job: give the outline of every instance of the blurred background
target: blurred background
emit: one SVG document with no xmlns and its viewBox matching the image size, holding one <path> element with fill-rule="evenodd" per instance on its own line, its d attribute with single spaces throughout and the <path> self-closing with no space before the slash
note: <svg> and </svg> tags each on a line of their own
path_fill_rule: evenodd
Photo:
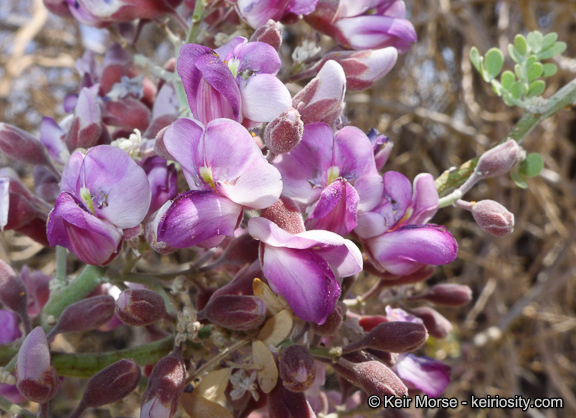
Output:
<svg viewBox="0 0 576 418">
<path fill-rule="evenodd" d="M 428 283 L 450 282 L 470 285 L 474 294 L 472 302 L 462 308 L 439 309 L 454 324 L 454 331 L 444 340 L 429 339 L 424 353 L 452 365 L 452 381 L 444 396 L 464 399 L 487 396 L 562 397 L 565 406 L 563 410 L 472 410 L 409 410 L 409 416 L 489 416 L 576 417 L 576 244 L 576 154 L 576 109 L 568 108 L 542 123 L 522 143 L 526 151 L 540 153 L 546 165 L 540 176 L 530 179 L 527 191 L 517 188 L 508 175 L 482 181 L 466 196 L 467 200 L 495 199 L 516 215 L 516 230 L 510 237 L 496 238 L 481 231 L 467 211 L 451 207 L 440 210 L 432 222 L 446 225 L 459 243 L 458 261 L 439 268 Z M 400 57 L 394 69 L 368 91 L 348 93 L 346 113 L 351 123 L 366 131 L 373 127 L 390 136 L 395 148 L 385 169 L 400 171 L 411 179 L 423 171 L 438 177 L 445 169 L 462 164 L 504 139 L 521 115 L 521 109 L 506 107 L 471 66 L 468 56 L 472 45 L 484 53 L 493 46 L 505 50 L 516 34 L 536 30 L 559 33 L 559 40 L 569 44 L 566 53 L 554 60 L 560 71 L 549 80 L 545 98 L 576 77 L 576 16 L 576 2 L 565 0 L 482 0 L 406 0 L 409 16 L 417 30 L 419 41 Z M 103 30 L 79 26 L 76 22 L 49 15 L 39 0 L 3 0 L 0 4 L 0 121 L 11 123 L 37 135 L 43 115 L 60 120 L 65 114 L 61 103 L 65 95 L 76 91 L 79 79 L 73 64 L 86 48 L 102 54 L 119 35 Z M 24 264 L 51 274 L 54 268 L 52 251 L 10 231 L 0 234 L 0 257 L 18 269 Z M 172 49 L 156 25 L 147 25 L 135 48 L 161 64 L 171 56 Z M 302 22 L 286 28 L 283 62 L 290 62 L 291 51 L 304 40 L 318 37 L 311 28 Z M 122 336 L 118 333 L 101 344 L 112 350 Z M 372 284 L 369 276 L 352 290 L 358 293 Z M 16 167 L 20 174 L 31 182 L 30 167 Z M 13 164 L 0 154 L 0 166 Z M 330 47 L 328 40 L 319 37 L 322 47 Z M 505 69 L 513 69 L 512 60 L 506 59 Z M 91 416 L 110 416 L 104 409 Z M 77 350 L 97 349 L 80 344 Z"/>
</svg>

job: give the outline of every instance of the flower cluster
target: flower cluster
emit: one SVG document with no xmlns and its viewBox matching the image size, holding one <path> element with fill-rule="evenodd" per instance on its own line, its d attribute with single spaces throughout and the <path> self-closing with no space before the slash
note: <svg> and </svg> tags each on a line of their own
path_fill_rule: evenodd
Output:
<svg viewBox="0 0 576 418">
<path fill-rule="evenodd" d="M 141 416 L 174 416 L 179 404 L 191 415 L 220 414 L 224 398 L 238 417 L 267 405 L 270 416 L 311 416 L 329 411 L 328 396 L 321 391 L 328 362 L 339 376 L 369 394 L 402 396 L 414 389 L 438 397 L 449 383 L 449 367 L 435 360 L 409 354 L 423 345 L 429 336 L 446 337 L 451 325 L 434 308 L 413 305 L 422 300 L 438 305 L 459 306 L 470 300 L 469 288 L 460 285 L 433 287 L 423 293 L 404 292 L 402 299 L 412 304 L 369 315 L 353 310 L 388 286 L 426 281 L 436 266 L 449 263 L 457 257 L 457 242 L 445 227 L 429 223 L 441 203 L 432 175 L 424 173 L 411 180 L 398 172 L 385 169 L 393 143 L 374 129 L 367 133 L 349 123 L 345 112 L 345 91 L 366 89 L 384 76 L 417 38 L 401 0 L 295 0 L 238 0 L 232 5 L 215 4 L 203 12 L 205 20 L 215 26 L 240 19 L 256 30 L 250 39 L 238 35 L 215 47 L 177 41 L 177 60 L 153 69 L 163 77 L 154 83 L 137 68 L 130 54 L 115 43 L 102 59 L 89 52 L 75 63 L 82 80 L 78 90 L 65 98 L 66 117 L 59 121 L 45 117 L 38 139 L 14 126 L 0 124 L 0 149 L 16 161 L 35 165 L 35 193 L 27 189 L 13 172 L 3 171 L 0 178 L 0 226 L 25 234 L 43 244 L 67 249 L 89 267 L 68 284 L 61 263 L 49 290 L 44 278 L 23 270 L 19 277 L 7 264 L 0 269 L 0 302 L 13 313 L 1 310 L 2 342 L 11 342 L 21 335 L 14 321 L 19 316 L 27 334 L 18 354 L 15 376 L 5 379 L 0 391 L 16 403 L 24 398 L 46 405 L 59 389 L 60 378 L 51 362 L 49 347 L 56 334 L 124 326 L 145 327 L 148 344 L 158 345 L 178 329 L 175 345 L 146 365 L 155 364 L 142 399 Z M 43 0 L 51 11 L 97 27 L 113 26 L 139 19 L 139 25 L 166 13 L 185 26 L 192 13 L 190 35 L 205 4 L 192 1 L 80 0 Z M 287 87 L 279 51 L 282 26 L 302 18 L 314 28 L 332 37 L 339 46 L 319 57 L 295 63 L 294 79 L 308 80 L 297 93 Z M 136 361 L 123 358 L 93 376 L 74 414 L 121 399 L 135 389 L 141 372 Z M 189 269 L 161 279 L 172 280 L 172 296 L 154 274 L 138 272 L 137 260 L 172 260 L 168 254 L 193 248 Z M 478 204 L 473 214 L 489 230 L 508 231 L 509 217 L 493 215 L 493 205 Z M 368 274 L 378 277 L 378 286 L 362 297 L 350 297 L 350 285 Z M 231 365 L 203 375 L 222 360 L 232 353 Z M 183 388 L 195 378 L 202 379 L 191 395 Z M 205 44 L 217 45 L 205 27 Z M 185 346 L 194 344 L 194 355 Z"/>
</svg>

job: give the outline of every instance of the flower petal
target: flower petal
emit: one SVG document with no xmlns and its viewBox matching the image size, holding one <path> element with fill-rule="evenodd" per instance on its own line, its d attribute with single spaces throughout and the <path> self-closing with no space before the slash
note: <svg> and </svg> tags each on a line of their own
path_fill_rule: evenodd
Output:
<svg viewBox="0 0 576 418">
<path fill-rule="evenodd" d="M 444 391 L 450 382 L 450 375 L 451 367 L 439 361 L 425 357 L 420 357 L 410 354 L 400 354 L 395 367 L 396 372 L 400 378 L 412 387 L 419 389 L 427 395 L 431 397 L 439 397 Z"/>
<path fill-rule="evenodd" d="M 354 229 L 357 225 L 357 209 L 359 197 L 355 189 L 347 181 L 340 178 L 335 181 L 323 190 L 320 198 L 315 205 L 312 212 L 306 222 L 307 229 L 321 229 L 331 231 L 340 235 L 346 235 Z"/>
<path fill-rule="evenodd" d="M 410 218 L 409 222 L 415 224 L 425 224 L 432 218 L 438 209 L 439 203 L 439 195 L 432 175 L 427 173 L 418 174 L 414 179 L 412 205 L 413 212 Z"/>
<path fill-rule="evenodd" d="M 292 99 L 287 88 L 276 76 L 268 74 L 259 74 L 249 78 L 246 83 L 241 89 L 241 94 L 243 106 L 243 116 L 251 120 L 258 122 L 269 122 L 277 117 L 292 106 Z"/>
<path fill-rule="evenodd" d="M 175 248 L 188 248 L 218 236 L 232 236 L 242 214 L 242 207 L 212 191 L 190 191 L 178 196 L 164 213 L 158 224 L 157 241 L 164 242 Z"/>
<path fill-rule="evenodd" d="M 262 260 L 264 275 L 268 280 L 273 291 L 286 298 L 291 308 L 297 316 L 306 321 L 310 321 L 320 324 L 324 323 L 327 317 L 333 310 L 340 295 L 341 289 L 326 261 L 312 251 L 288 249 L 265 246 Z"/>
<path fill-rule="evenodd" d="M 379 263 L 382 268 L 395 275 L 406 275 L 415 271 L 424 264 L 436 265 L 447 264 L 454 260 L 457 255 L 457 243 L 451 234 L 442 226 L 430 224 L 426 225 L 408 225 L 370 239 L 366 244 L 373 258 Z"/>
</svg>

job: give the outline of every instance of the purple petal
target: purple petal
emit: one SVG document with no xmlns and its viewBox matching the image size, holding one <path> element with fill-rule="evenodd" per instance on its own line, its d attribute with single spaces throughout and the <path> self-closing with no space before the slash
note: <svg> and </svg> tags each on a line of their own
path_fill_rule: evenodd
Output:
<svg viewBox="0 0 576 418">
<path fill-rule="evenodd" d="M 340 287 L 326 261 L 312 251 L 264 246 L 262 263 L 264 275 L 268 280 L 272 290 L 285 298 L 296 315 L 303 320 L 322 324 L 333 310 L 341 292 Z"/>
<path fill-rule="evenodd" d="M 267 74 L 259 74 L 249 78 L 241 90 L 241 94 L 243 105 L 243 116 L 251 120 L 258 122 L 268 122 L 279 116 L 283 112 L 292 107 L 292 99 L 288 90 L 284 84 L 277 78 L 273 75 Z"/>
<path fill-rule="evenodd" d="M 409 180 L 401 173 L 393 171 L 388 171 L 382 175 L 384 187 L 384 199 L 387 199 L 391 204 L 391 209 L 393 212 L 393 216 L 396 221 L 399 221 L 405 214 L 412 201 L 412 186 Z"/>
<path fill-rule="evenodd" d="M 10 179 L 7 177 L 0 177 L 0 232 L 8 224 L 8 220 L 10 199 L 10 195 L 9 191 L 10 185 Z"/>
<path fill-rule="evenodd" d="M 395 275 L 406 275 L 412 273 L 425 264 L 435 265 L 448 264 L 457 257 L 457 242 L 443 226 L 429 224 L 427 225 L 408 225 L 368 240 L 366 244 L 373 258 L 379 263 L 382 268 Z"/>
<path fill-rule="evenodd" d="M 16 385 L 2 384 L 0 384 L 0 396 L 2 396 L 10 401 L 14 403 L 18 403 L 22 402 L 26 400 L 20 393 Z"/>
<path fill-rule="evenodd" d="M 439 361 L 425 357 L 420 357 L 410 354 L 400 354 L 395 367 L 396 372 L 400 378 L 412 387 L 419 389 L 427 395 L 431 397 L 439 397 L 444 391 L 450 382 L 450 377 L 451 367 Z"/>
<path fill-rule="evenodd" d="M 287 10 L 287 12 L 293 13 L 297 15 L 307 15 L 313 12 L 317 6 L 318 0 L 291 0 Z"/>
<path fill-rule="evenodd" d="M 390 46 L 394 46 L 401 52 L 405 52 L 413 42 L 416 42 L 417 38 L 414 27 L 411 22 L 405 19 L 400 19 L 387 16 L 370 15 L 368 16 L 360 16 L 342 19 L 336 22 L 336 26 L 342 33 L 350 47 L 357 49 L 378 49 Z"/>
<path fill-rule="evenodd" d="M 413 187 L 414 191 L 412 202 L 412 208 L 413 212 L 408 221 L 413 224 L 425 224 L 432 218 L 438 209 L 439 203 L 439 197 L 432 174 L 423 173 L 416 176 Z"/>
<path fill-rule="evenodd" d="M 218 55 L 228 61 L 228 56 L 240 45 L 246 44 L 249 41 L 244 37 L 240 36 L 236 36 L 225 44 L 214 50 Z"/>
<path fill-rule="evenodd" d="M 164 213 L 158 225 L 157 240 L 165 243 L 175 248 L 186 248 L 194 246 L 204 241 L 220 236 L 232 236 L 242 214 L 242 207 L 226 198 L 219 195 L 212 191 L 190 191 L 178 196 Z"/>
<path fill-rule="evenodd" d="M 50 353 L 47 339 L 42 327 L 38 326 L 31 331 L 23 342 L 18 353 L 17 368 L 17 379 L 22 380 L 26 379 L 39 380 L 42 378 L 42 374 L 50 368 Z"/>
<path fill-rule="evenodd" d="M 297 249 L 308 249 L 317 246 L 325 245 L 338 246 L 345 244 L 345 239 L 340 236 L 329 231 L 320 230 L 308 231 L 295 235 L 289 233 L 281 228 L 270 220 L 260 217 L 255 218 L 251 218 L 248 223 L 248 232 L 256 239 L 260 240 L 268 245 L 276 247 L 283 247 Z"/>
<path fill-rule="evenodd" d="M 94 265 L 103 265 L 108 263 L 115 255 L 122 241 L 122 230 L 109 223 L 98 218 L 86 210 L 81 202 L 68 193 L 62 192 L 55 202 L 55 206 L 49 216 L 47 227 L 48 240 L 51 246 L 59 245 L 67 248 L 78 256 L 83 262 Z"/>
<path fill-rule="evenodd" d="M 79 184 L 88 188 L 94 197 L 94 210 L 96 215 L 107 220 L 116 226 L 123 229 L 135 227 L 143 220 L 149 209 L 151 198 L 151 191 L 146 174 L 127 153 L 112 146 L 102 145 L 90 149 L 86 154 L 83 162 L 79 179 Z"/>
<path fill-rule="evenodd" d="M 382 199 L 383 188 L 384 189 L 382 176 L 377 173 L 373 173 L 361 177 L 353 184 L 359 196 L 358 211 L 363 212 L 369 211 L 375 208 Z"/>
<path fill-rule="evenodd" d="M 357 209 L 359 197 L 355 189 L 346 180 L 338 179 L 324 189 L 318 201 L 315 205 L 311 214 L 306 222 L 307 229 L 321 229 L 331 231 L 340 235 L 346 235 L 354 229 L 357 225 Z"/>
<path fill-rule="evenodd" d="M 234 202 L 247 207 L 261 209 L 270 206 L 277 201 L 282 191 L 282 182 L 280 173 L 276 168 L 267 162 L 249 132 L 238 123 L 227 119 L 219 119 L 209 123 L 206 128 L 206 133 L 204 163 L 212 169 L 214 178 L 217 183 L 216 190 Z M 223 148 L 227 152 L 222 152 Z"/>
<path fill-rule="evenodd" d="M 48 117 L 44 117 L 40 129 L 40 140 L 46 148 L 53 159 L 60 164 L 65 164 L 70 154 L 63 141 L 64 132 L 56 122 L 54 119 Z"/>
<path fill-rule="evenodd" d="M 67 192 L 76 195 L 79 191 L 80 186 L 78 184 L 81 169 L 84 158 L 84 154 L 79 150 L 76 150 L 70 157 L 67 162 L 62 174 L 60 190 L 62 192 Z"/>
<path fill-rule="evenodd" d="M 251 70 L 259 75 L 264 74 L 269 74 L 275 76 L 281 68 L 281 61 L 277 51 L 271 46 L 263 42 L 249 42 L 238 46 L 227 59 L 228 61 L 232 58 L 236 59 L 240 61 L 238 72 L 250 71 Z"/>
<path fill-rule="evenodd" d="M 290 0 L 238 0 L 236 4 L 237 5 L 237 9 L 240 15 L 252 28 L 256 29 L 265 24 L 270 19 L 277 21 L 282 17 L 288 5 Z"/>
<path fill-rule="evenodd" d="M 19 323 L 18 316 L 14 312 L 7 310 L 2 309 L 0 312 L 0 324 L 3 324 L 0 328 L 0 344 L 5 344 L 13 341 L 21 337 L 21 333 L 19 327 Z"/>
<path fill-rule="evenodd" d="M 374 175 L 377 174 L 374 157 L 372 144 L 366 134 L 356 127 L 348 126 L 339 131 L 335 136 L 335 140 L 333 164 L 340 168 L 340 175 L 351 182 L 353 182 L 358 178 L 370 174 Z"/>
</svg>

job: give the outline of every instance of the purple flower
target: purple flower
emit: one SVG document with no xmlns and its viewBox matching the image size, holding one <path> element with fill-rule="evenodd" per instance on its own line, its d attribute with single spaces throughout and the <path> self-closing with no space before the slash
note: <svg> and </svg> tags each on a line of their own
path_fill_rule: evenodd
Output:
<svg viewBox="0 0 576 418">
<path fill-rule="evenodd" d="M 346 127 L 334 135 L 329 125 L 322 123 L 314 123 L 305 126 L 303 138 L 300 144 L 290 152 L 277 158 L 275 165 L 281 172 L 284 183 L 283 195 L 303 205 L 308 206 L 309 217 L 306 223 L 307 228 L 326 229 L 344 236 L 356 227 L 358 210 L 369 210 L 376 206 L 382 193 L 382 180 L 376 169 L 374 159 L 373 148 L 367 136 L 356 127 Z"/>
<path fill-rule="evenodd" d="M 395 367 L 396 372 L 409 388 L 419 389 L 427 395 L 431 397 L 437 397 L 442 394 L 450 382 L 450 375 L 451 367 L 439 361 L 426 357 L 419 357 L 412 354 L 400 354 Z"/>
<path fill-rule="evenodd" d="M 276 224 L 265 218 L 251 218 L 248 224 L 248 231 L 255 238 L 261 240 L 260 249 L 260 259 L 264 274 L 268 281 L 272 290 L 286 299 L 294 313 L 303 320 L 323 324 L 335 306 L 341 291 L 338 279 L 358 273 L 362 270 L 362 257 L 358 248 L 351 242 L 332 232 L 319 230 L 307 231 L 293 235 L 277 226 Z"/>
<path fill-rule="evenodd" d="M 116 255 L 122 243 L 124 230 L 137 227 L 147 214 L 151 199 L 151 190 L 145 172 L 122 150 L 104 145 L 92 148 L 84 154 L 77 150 L 71 157 L 62 175 L 61 192 L 49 217 L 47 231 L 50 245 L 60 245 L 75 253 L 81 260 L 89 264 L 98 265 L 108 264 Z"/>
<path fill-rule="evenodd" d="M 400 173 L 391 171 L 383 174 L 384 191 L 380 203 L 369 211 L 360 214 L 355 232 L 359 237 L 363 238 L 368 254 L 376 266 L 396 275 L 406 275 L 414 272 L 426 264 L 437 265 L 449 263 L 456 258 L 457 242 L 444 227 L 425 223 L 435 214 L 438 207 L 438 194 L 431 174 L 419 174 L 414 181 L 414 194 L 408 179 Z"/>
<path fill-rule="evenodd" d="M 394 46 L 401 52 L 405 52 L 417 39 L 414 27 L 405 17 L 406 13 L 404 1 L 398 0 L 319 0 L 315 11 L 306 17 L 306 21 L 316 29 L 332 37 L 341 45 L 346 48 L 359 49 L 377 49 L 389 46 Z"/>
<path fill-rule="evenodd" d="M 252 28 L 257 29 L 267 23 L 269 19 L 277 21 L 281 20 L 286 14 L 303 15 L 307 15 L 314 11 L 318 0 L 238 0 L 236 3 L 236 8 L 239 14 Z"/>
<path fill-rule="evenodd" d="M 0 324 L 3 324 L 0 328 L 0 344 L 4 344 L 9 343 L 21 337 L 21 333 L 18 326 L 19 322 L 18 317 L 15 313 L 7 310 L 0 310 Z M 15 385 L 0 383 L 0 395 L 15 403 L 19 403 L 26 399 L 18 391 Z"/>
<path fill-rule="evenodd" d="M 166 160 L 160 157 L 154 156 L 145 159 L 141 161 L 140 165 L 144 170 L 148 178 L 152 193 L 151 203 L 147 216 L 153 214 L 169 200 L 173 199 L 178 195 L 177 184 L 177 171 L 174 165 L 167 165 Z"/>
<path fill-rule="evenodd" d="M 248 42 L 245 38 L 237 37 L 216 50 L 196 44 L 187 44 L 182 47 L 177 65 L 177 70 L 182 79 L 193 117 L 205 124 L 217 118 L 229 118 L 245 124 L 268 122 L 277 117 L 284 111 L 291 107 L 291 97 L 286 87 L 276 76 L 281 66 L 279 55 L 273 47 L 263 42 Z"/>
<path fill-rule="evenodd" d="M 191 190 L 179 196 L 172 202 L 167 203 L 160 209 L 154 221 L 157 225 L 157 241 L 164 242 L 173 248 L 185 248 L 197 245 L 208 247 L 216 246 L 227 236 L 231 236 L 239 221 L 244 207 L 260 209 L 270 206 L 278 199 L 282 190 L 281 176 L 277 169 L 267 162 L 248 131 L 237 122 L 227 119 L 219 119 L 209 122 L 206 127 L 194 120 L 182 118 L 173 123 L 167 130 L 164 136 L 164 144 L 166 149 L 181 166 Z"/>
</svg>

